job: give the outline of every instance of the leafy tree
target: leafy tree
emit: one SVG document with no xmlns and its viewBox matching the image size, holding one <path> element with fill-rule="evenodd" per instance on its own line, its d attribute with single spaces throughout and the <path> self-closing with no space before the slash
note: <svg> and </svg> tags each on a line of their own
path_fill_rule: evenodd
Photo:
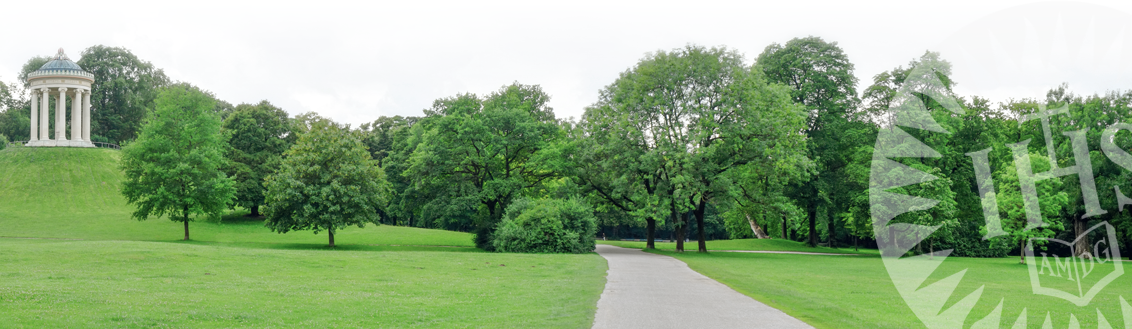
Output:
<svg viewBox="0 0 1132 329">
<path fill-rule="evenodd" d="M 722 204 L 729 201 L 748 198 L 776 187 L 753 186 L 764 183 L 764 177 L 774 170 L 799 170 L 805 158 L 793 150 L 800 148 L 805 137 L 798 134 L 804 121 L 804 112 L 793 104 L 786 87 L 769 84 L 762 72 L 745 67 L 741 55 L 726 49 L 690 46 L 668 52 L 659 51 L 644 59 L 603 90 L 598 103 L 588 109 L 580 125 L 583 138 L 574 149 L 575 175 L 584 186 L 618 209 L 646 221 L 651 233 L 656 222 L 671 218 L 676 231 L 677 249 L 682 251 L 687 213 L 695 218 L 700 251 L 706 251 L 704 218 L 710 203 Z M 742 190 L 748 185 L 752 186 L 745 197 Z"/>
<path fill-rule="evenodd" d="M 24 89 L 30 88 L 30 82 L 28 79 L 28 75 L 32 72 L 36 71 L 52 59 L 52 57 L 46 56 L 36 56 L 29 59 L 21 68 L 21 73 L 19 74 L 18 79 L 23 85 Z"/>
<path fill-rule="evenodd" d="M 410 226 L 414 223 L 413 219 L 417 216 L 414 197 L 403 198 L 409 190 L 412 182 L 409 178 L 403 175 L 409 164 L 408 159 L 412 152 L 416 148 L 416 144 L 408 140 L 416 137 L 413 133 L 414 126 L 420 121 L 420 117 L 404 117 L 400 116 L 388 117 L 383 116 L 371 123 L 365 123 L 358 128 L 363 134 L 363 142 L 367 147 L 372 157 L 381 165 L 391 186 L 391 194 L 388 205 L 383 208 L 382 218 L 393 224 Z"/>
<path fill-rule="evenodd" d="M 137 140 L 123 148 L 121 167 L 125 175 L 121 191 L 129 203 L 138 206 L 132 217 L 142 221 L 151 216 L 169 216 L 170 220 L 184 223 L 185 240 L 189 240 L 189 227 L 190 215 L 206 214 L 217 216 L 229 205 L 235 192 L 232 180 L 221 171 L 227 162 L 223 156 L 226 145 L 220 131 L 220 119 L 210 111 L 214 105 L 213 97 L 198 89 L 184 86 L 176 86 L 163 89 L 155 101 L 155 107 L 148 117 Z"/>
<path fill-rule="evenodd" d="M 515 198 L 535 189 L 547 180 L 557 176 L 539 161 L 542 151 L 561 135 L 552 110 L 547 104 L 549 97 L 540 87 L 514 83 L 481 99 L 469 93 L 438 100 L 426 114 L 431 122 L 428 132 L 411 157 L 406 176 L 413 177 L 414 188 L 428 201 L 423 210 L 432 213 L 434 217 L 475 217 L 476 245 L 487 250 L 492 250 L 491 236 L 505 209 Z"/>
<path fill-rule="evenodd" d="M 362 124 L 358 129 L 364 133 L 363 142 L 369 150 L 373 159 L 384 165 L 383 160 L 390 156 L 394 151 L 394 145 L 396 141 L 407 137 L 409 133 L 409 129 L 421 118 L 417 117 L 408 117 L 396 116 L 390 117 L 382 116 L 373 122 Z"/>
<path fill-rule="evenodd" d="M 391 147 L 386 157 L 382 159 L 383 168 L 392 187 L 392 195 L 389 206 L 386 210 L 389 217 L 396 222 L 402 222 L 407 226 L 430 227 L 445 227 L 435 222 L 424 221 L 425 217 L 421 210 L 428 201 L 425 197 L 428 191 L 419 188 L 424 187 L 414 184 L 414 179 L 409 174 L 408 170 L 412 164 L 410 160 L 415 150 L 428 134 L 430 118 L 418 118 L 411 126 L 398 128 L 394 134 Z"/>
<path fill-rule="evenodd" d="M 929 209 L 911 214 L 914 218 L 911 222 L 919 225 L 940 227 L 933 234 L 922 241 L 918 247 L 922 248 L 925 243 L 929 246 L 929 257 L 934 257 L 934 251 L 937 244 L 938 237 L 949 238 L 954 235 L 947 233 L 958 225 L 957 220 L 954 216 L 956 209 L 955 193 L 952 189 L 953 181 L 947 177 L 940 177 L 942 171 L 938 168 L 926 166 L 922 164 L 915 164 L 910 167 L 937 178 L 923 182 L 915 186 L 918 196 L 939 201 L 936 205 Z"/>
<path fill-rule="evenodd" d="M 266 178 L 266 226 L 279 233 L 284 233 L 294 230 L 313 230 L 315 234 L 325 230 L 328 234 L 330 248 L 335 246 L 334 233 L 343 228 L 353 225 L 364 227 L 366 223 L 380 224 L 377 212 L 388 196 L 387 184 L 382 170 L 370 156 L 357 133 L 332 125 L 317 125 L 298 138 L 298 142 L 286 152 L 279 170 Z"/>
<path fill-rule="evenodd" d="M 689 89 L 697 91 L 693 96 L 678 100 L 674 107 L 682 109 L 689 120 L 686 126 L 687 140 L 691 146 L 679 167 L 677 188 L 687 193 L 697 224 L 699 251 L 706 252 L 704 233 L 704 215 L 709 202 L 746 199 L 752 189 L 761 188 L 776 197 L 782 185 L 777 178 L 772 186 L 765 186 L 771 181 L 765 178 L 773 174 L 795 177 L 809 162 L 801 151 L 805 140 L 798 132 L 804 128 L 805 111 L 792 103 L 788 89 L 780 85 L 768 84 L 761 70 L 748 71 L 741 63 L 741 57 L 718 48 L 703 52 L 689 50 L 686 54 L 690 64 L 685 75 L 689 82 L 676 90 Z M 776 213 L 783 214 L 785 205 L 775 204 Z M 781 197 L 768 199 L 782 203 Z M 779 172 L 765 171 L 773 167 Z"/>
<path fill-rule="evenodd" d="M 1089 236 L 1083 235 L 1092 223 L 1107 221 L 1119 227 L 1128 227 L 1129 214 L 1120 210 L 1116 187 L 1127 181 L 1129 168 L 1123 167 L 1105 154 L 1101 142 L 1110 140 L 1123 146 L 1118 149 L 1129 150 L 1126 140 L 1113 137 L 1102 139 L 1107 127 L 1132 120 L 1132 92 L 1113 92 L 1085 97 L 1075 95 L 1067 91 L 1068 85 L 1062 85 L 1049 91 L 1044 101 L 1035 101 L 1029 106 L 1016 107 L 1019 115 L 1032 114 L 1042 110 L 1041 103 L 1048 110 L 1066 107 L 1067 113 L 1049 116 L 1049 125 L 1053 139 L 1053 150 L 1059 168 L 1066 168 L 1088 161 L 1092 170 L 1093 186 L 1082 185 L 1078 175 L 1060 177 L 1064 184 L 1063 189 L 1069 196 L 1062 216 L 1064 221 L 1072 226 L 1067 241 L 1079 238 L 1075 247 L 1078 256 L 1086 257 L 1092 249 Z M 1044 128 L 1039 120 L 1032 120 L 1022 124 L 1019 140 L 1031 139 L 1028 150 L 1048 155 L 1044 135 Z M 1071 136 L 1075 132 L 1081 133 L 1088 151 L 1086 160 L 1078 160 Z M 1099 211 L 1089 211 L 1089 204 L 1094 202 Z M 1096 200 L 1090 201 L 1092 192 L 1096 194 Z"/>
<path fill-rule="evenodd" d="M 0 134 L 11 136 L 13 140 L 27 140 L 30 135 L 30 109 L 26 107 L 18 107 L 14 108 L 8 108 L 0 113 Z"/>
<path fill-rule="evenodd" d="M 227 155 L 231 165 L 226 170 L 229 176 L 233 178 L 236 184 L 235 205 L 250 209 L 250 216 L 260 216 L 259 208 L 264 202 L 264 178 L 277 169 L 283 153 L 291 146 L 285 137 L 290 133 L 291 126 L 286 112 L 266 101 L 255 104 L 239 104 L 223 123 L 222 128 L 230 148 Z"/>
<path fill-rule="evenodd" d="M 29 100 L 26 96 L 26 91 L 17 84 L 6 84 L 0 81 L 0 133 L 16 140 L 21 140 L 26 139 L 26 136 L 30 136 L 30 105 Z"/>
<path fill-rule="evenodd" d="M 577 126 L 568 130 L 568 142 L 563 144 L 561 150 L 564 160 L 556 170 L 575 180 L 580 187 L 579 193 L 583 193 L 593 202 L 599 214 L 623 214 L 624 216 L 599 216 L 599 218 L 608 217 L 605 221 L 618 224 L 643 222 L 646 229 L 646 248 L 654 249 L 657 224 L 664 224 L 664 211 L 660 211 L 662 191 L 665 187 L 662 174 L 653 157 L 647 157 L 650 145 L 642 142 L 642 133 L 626 113 L 618 110 L 619 102 L 614 99 L 616 83 L 602 90 L 602 100 L 588 108 Z"/>
<path fill-rule="evenodd" d="M 1051 179 L 1039 181 L 1035 185 L 1039 200 L 1040 209 L 1046 226 L 1030 227 L 1026 215 L 1015 162 L 1011 162 L 992 173 L 996 184 L 996 197 L 1002 222 L 1002 229 L 1008 233 L 1011 244 L 1019 247 L 1021 263 L 1025 264 L 1025 243 L 1033 238 L 1052 238 L 1059 232 L 1066 228 L 1065 221 L 1059 216 L 1062 210 L 1068 203 L 1068 194 L 1061 190 L 1063 183 L 1057 179 Z M 1048 158 L 1039 154 L 1029 153 L 1029 164 L 1033 166 L 1033 172 L 1043 172 L 1050 169 Z M 1045 249 L 1045 240 L 1034 240 L 1036 246 Z"/>
<path fill-rule="evenodd" d="M 776 43 L 769 46 L 758 57 L 756 65 L 761 68 L 771 82 L 784 84 L 792 88 L 791 96 L 794 101 L 805 106 L 809 113 L 803 133 L 808 137 L 805 155 L 816 162 L 812 178 L 794 187 L 791 192 L 801 203 L 809 215 L 809 245 L 814 246 L 818 243 L 817 218 L 820 208 L 835 207 L 825 213 L 840 213 L 847 202 L 844 198 L 853 195 L 849 186 L 838 183 L 846 180 L 844 171 L 851 150 L 864 141 L 847 139 L 841 134 L 857 125 L 863 125 L 862 121 L 850 121 L 850 115 L 858 102 L 856 91 L 857 80 L 853 72 L 854 66 L 836 42 L 826 42 L 820 38 L 811 36 L 804 38 L 795 38 L 782 45 Z M 830 246 L 835 246 L 835 218 L 828 218 L 827 230 Z"/>
<path fill-rule="evenodd" d="M 226 120 L 235 110 L 237 108 L 230 103 L 226 101 L 217 99 L 216 105 L 213 109 L 214 113 L 218 114 L 222 121 Z"/>
<path fill-rule="evenodd" d="M 96 45 L 82 51 L 82 57 L 77 63 L 86 71 L 93 74 L 95 82 L 92 86 L 91 99 L 92 133 L 92 139 L 99 135 L 116 144 L 135 138 L 146 114 L 146 108 L 151 105 L 160 89 L 171 83 L 162 70 L 155 67 L 149 62 L 141 60 L 128 50 L 124 48 Z M 215 103 L 209 110 L 214 109 Z"/>
<path fill-rule="evenodd" d="M 327 118 L 321 116 L 314 112 L 309 112 L 297 115 L 290 120 L 292 134 L 288 135 L 287 139 L 293 143 L 298 140 L 298 136 L 319 128 L 329 127 L 348 130 L 346 126 L 335 122 Z"/>
</svg>

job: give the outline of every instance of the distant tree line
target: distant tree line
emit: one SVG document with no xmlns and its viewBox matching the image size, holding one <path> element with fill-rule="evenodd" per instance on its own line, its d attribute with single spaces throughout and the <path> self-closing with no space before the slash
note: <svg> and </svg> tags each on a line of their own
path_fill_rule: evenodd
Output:
<svg viewBox="0 0 1132 329">
<path fill-rule="evenodd" d="M 120 48 L 97 46 L 85 50 L 79 64 L 96 75 L 94 132 L 106 142 L 146 140 L 143 123 L 152 125 L 161 108 L 160 96 L 173 90 L 193 90 L 210 101 L 198 103 L 199 115 L 215 117 L 217 139 L 222 158 L 215 161 L 232 192 L 223 206 L 249 209 L 252 216 L 266 215 L 269 227 L 281 232 L 304 229 L 334 231 L 347 225 L 386 224 L 474 232 L 476 245 L 487 250 L 576 251 L 587 247 L 595 236 L 630 237 L 673 238 L 681 251 L 685 240 L 694 240 L 701 252 L 710 238 L 780 238 L 827 246 L 875 246 L 869 198 L 870 172 L 878 130 L 892 128 L 890 109 L 906 101 L 897 91 L 926 65 L 942 83 L 933 93 L 954 100 L 958 113 L 942 100 L 922 95 L 925 110 L 947 133 L 902 129 L 941 154 L 935 158 L 900 159 L 899 164 L 942 178 L 898 191 L 942 201 L 931 209 L 904 214 L 893 220 L 941 227 L 916 247 L 927 250 L 954 249 L 959 256 L 998 257 L 1020 250 L 1020 242 L 1033 235 L 1072 239 L 1095 221 L 1106 220 L 1119 227 L 1121 240 L 1131 240 L 1132 220 L 1117 208 L 1114 190 L 1131 172 L 1101 155 L 1091 157 L 1105 215 L 1086 218 L 1079 185 L 1073 176 L 1038 183 L 1043 213 L 1049 226 L 1027 229 L 1011 145 L 1027 139 L 1044 141 L 1040 124 L 1016 119 L 1044 108 L 1067 107 L 1066 115 L 1051 117 L 1057 158 L 1065 168 L 1073 163 L 1072 149 L 1061 132 L 1085 129 L 1090 150 L 1100 155 L 1103 127 L 1132 119 L 1130 91 L 1078 97 L 1063 86 L 1050 90 L 1045 99 L 1019 99 L 997 104 L 976 96 L 966 97 L 953 93 L 950 63 L 931 51 L 907 64 L 878 74 L 860 94 L 852 63 L 838 45 L 813 36 L 767 46 L 751 66 L 733 49 L 692 46 L 650 53 L 601 90 L 598 98 L 577 121 L 556 118 L 542 87 L 515 82 L 485 95 L 466 93 L 438 99 L 419 117 L 384 117 L 354 128 L 311 113 L 293 116 L 267 102 L 232 106 L 188 84 L 171 82 L 160 70 Z M 970 152 L 987 149 L 1006 235 L 988 240 Z M 0 85 L 0 134 L 26 136 L 27 102 L 18 84 Z M 1044 142 L 1026 145 L 1036 173 L 1050 167 Z M 1120 149 L 1132 149 L 1132 139 L 1122 131 L 1111 138 Z M 542 245 L 529 231 L 563 241 Z M 30 59 L 23 74 L 38 67 L 45 58 Z M 216 207 L 200 207 L 200 214 L 215 212 Z M 177 214 L 187 223 L 189 210 Z"/>
</svg>

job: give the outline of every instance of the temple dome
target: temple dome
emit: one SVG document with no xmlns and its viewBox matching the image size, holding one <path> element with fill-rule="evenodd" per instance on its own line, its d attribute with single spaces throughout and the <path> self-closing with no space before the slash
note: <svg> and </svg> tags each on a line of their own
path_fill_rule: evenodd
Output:
<svg viewBox="0 0 1132 329">
<path fill-rule="evenodd" d="M 50 70 L 67 70 L 84 71 L 81 67 L 69 59 L 65 54 L 62 48 L 60 48 L 57 54 L 53 59 L 42 66 L 38 69 L 39 71 Z"/>
</svg>

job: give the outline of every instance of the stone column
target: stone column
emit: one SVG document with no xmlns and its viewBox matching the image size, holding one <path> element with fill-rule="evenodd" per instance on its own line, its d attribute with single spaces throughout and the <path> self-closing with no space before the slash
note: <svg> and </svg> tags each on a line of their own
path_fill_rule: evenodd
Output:
<svg viewBox="0 0 1132 329">
<path fill-rule="evenodd" d="M 39 136 L 40 140 L 50 140 L 50 136 L 48 135 L 49 127 L 49 100 L 50 88 L 42 88 L 40 93 L 42 101 L 39 105 L 40 115 Z"/>
<path fill-rule="evenodd" d="M 91 120 L 90 107 L 91 107 L 90 103 L 91 91 L 89 90 L 83 90 L 82 104 L 83 112 L 82 125 L 83 127 L 82 138 L 84 141 L 91 142 L 90 133 L 91 133 L 90 128 Z"/>
<path fill-rule="evenodd" d="M 32 88 L 31 92 L 30 121 L 30 134 L 29 143 L 31 142 L 38 141 L 38 90 Z"/>
<path fill-rule="evenodd" d="M 81 97 L 82 93 L 81 89 L 75 89 L 71 109 L 71 127 L 70 140 L 75 141 L 82 141 L 81 126 L 81 108 L 80 110 L 81 102 Z"/>
<path fill-rule="evenodd" d="M 65 133 L 66 122 L 65 118 L 66 106 L 65 108 L 66 100 L 66 94 L 67 88 L 58 88 L 58 93 L 56 111 L 56 115 L 55 140 L 58 142 L 67 140 Z"/>
</svg>

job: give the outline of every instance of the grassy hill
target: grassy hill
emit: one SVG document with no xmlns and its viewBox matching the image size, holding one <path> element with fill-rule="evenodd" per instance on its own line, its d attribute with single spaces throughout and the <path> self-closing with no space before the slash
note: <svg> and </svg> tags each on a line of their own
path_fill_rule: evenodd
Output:
<svg viewBox="0 0 1132 329">
<path fill-rule="evenodd" d="M 129 217 L 133 210 L 118 190 L 123 178 L 118 166 L 120 151 L 104 149 L 48 148 L 13 147 L 0 151 L 0 237 L 21 237 L 73 239 L 169 241 L 182 239 L 181 225 L 164 218 L 153 218 L 140 222 Z M 262 226 L 262 222 L 235 215 L 223 218 L 198 218 L 189 225 L 193 241 L 213 242 L 307 244 L 317 245 L 326 244 L 326 233 L 316 235 L 306 231 L 277 234 Z M 364 228 L 349 227 L 337 233 L 336 241 L 345 245 L 428 245 L 473 247 L 472 238 L 468 233 L 390 226 L 368 225 Z"/>
<path fill-rule="evenodd" d="M 162 217 L 140 222 L 129 217 L 133 209 L 117 191 L 123 178 L 117 166 L 120 151 L 96 149 L 14 147 L 0 151 L 0 265 L 0 323 L 15 328 L 164 327 L 218 328 L 247 327 L 500 327 L 569 328 L 590 327 L 605 280 L 606 262 L 597 254 L 565 255 L 485 253 L 473 247 L 470 233 L 389 226 L 349 227 L 336 234 L 337 248 L 326 248 L 326 235 L 303 231 L 277 235 L 264 227 L 261 220 L 245 218 L 239 212 L 220 219 L 199 218 L 190 224 L 192 242 L 182 242 L 182 226 Z"/>
</svg>

